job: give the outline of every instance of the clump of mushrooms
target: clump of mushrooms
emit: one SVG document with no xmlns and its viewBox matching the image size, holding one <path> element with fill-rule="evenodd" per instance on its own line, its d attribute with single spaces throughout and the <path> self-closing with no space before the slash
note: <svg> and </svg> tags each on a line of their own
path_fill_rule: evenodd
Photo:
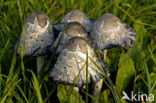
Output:
<svg viewBox="0 0 156 103">
<path fill-rule="evenodd" d="M 104 75 L 95 65 L 92 60 L 109 76 L 107 64 L 104 62 L 102 63 L 97 56 L 93 48 L 99 49 L 101 51 L 116 46 L 123 48 L 127 50 L 128 48 L 132 47 L 135 41 L 136 34 L 132 28 L 124 23 L 117 17 L 112 14 L 104 14 L 93 23 L 82 11 L 78 10 L 73 10 L 67 14 L 61 21 L 62 24 L 55 25 L 54 28 L 61 31 L 55 41 L 55 35 L 52 23 L 48 17 L 42 12 L 38 11 L 31 14 L 27 19 L 24 27 L 24 31 L 22 33 L 19 44 L 19 55 L 21 55 L 24 46 L 24 56 L 37 56 L 37 72 L 39 73 L 41 69 L 44 64 L 44 60 L 42 56 L 48 53 L 49 49 L 52 53 L 56 47 L 57 49 L 58 59 L 52 67 L 49 75 L 54 81 L 58 81 L 64 84 L 68 84 L 73 85 L 74 81 L 74 86 L 81 87 L 86 84 L 86 78 L 88 78 L 88 83 L 95 82 L 95 89 L 93 94 L 95 98 L 100 92 L 102 88 Z M 86 77 L 86 61 L 88 64 L 88 74 Z M 87 57 L 92 59 L 86 60 Z M 90 33 L 89 35 L 86 33 Z"/>
</svg>

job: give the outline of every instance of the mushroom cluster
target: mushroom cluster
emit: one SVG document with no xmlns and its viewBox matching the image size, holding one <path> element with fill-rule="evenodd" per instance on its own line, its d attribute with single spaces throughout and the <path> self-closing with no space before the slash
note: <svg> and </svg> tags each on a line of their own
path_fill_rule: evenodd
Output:
<svg viewBox="0 0 156 103">
<path fill-rule="evenodd" d="M 22 48 L 24 43 L 24 56 L 41 56 L 46 54 L 49 52 L 54 52 L 55 49 L 57 49 L 56 53 L 58 54 L 58 58 L 55 64 L 51 68 L 49 75 L 54 81 L 58 81 L 64 84 L 71 84 L 75 86 L 81 87 L 86 84 L 86 80 L 89 83 L 93 82 L 97 82 L 105 77 L 103 72 L 109 76 L 108 68 L 105 62 L 101 61 L 98 57 L 94 50 L 95 48 L 101 50 L 101 51 L 112 47 L 117 46 L 122 48 L 127 49 L 133 46 L 135 39 L 136 34 L 132 28 L 124 23 L 117 17 L 112 14 L 105 14 L 103 15 L 95 21 L 93 21 L 86 16 L 82 11 L 78 10 L 73 10 L 67 14 L 61 21 L 61 22 L 54 26 L 51 22 L 49 18 L 42 12 L 35 12 L 30 15 L 27 20 L 25 24 L 24 31 L 21 36 L 19 46 L 19 55 L 21 54 Z M 87 69 L 86 68 L 86 64 L 88 67 L 88 76 L 86 76 Z M 53 29 L 58 30 L 59 34 L 55 33 Z"/>
</svg>

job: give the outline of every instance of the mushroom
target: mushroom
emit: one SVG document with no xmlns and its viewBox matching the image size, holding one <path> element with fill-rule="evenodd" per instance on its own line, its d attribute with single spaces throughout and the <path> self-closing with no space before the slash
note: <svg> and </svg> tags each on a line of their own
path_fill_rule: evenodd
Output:
<svg viewBox="0 0 156 103">
<path fill-rule="evenodd" d="M 132 28 L 124 23 L 122 23 L 120 19 L 112 14 L 105 14 L 103 15 L 99 18 L 98 18 L 94 24 L 93 28 L 90 34 L 91 41 L 93 46 L 98 49 L 101 50 L 107 49 L 113 47 L 113 46 L 117 46 L 122 48 L 127 49 L 133 46 L 134 43 L 136 38 L 136 34 Z"/>
<path fill-rule="evenodd" d="M 58 57 L 58 59 L 54 65 L 53 65 L 51 70 L 49 76 L 50 77 L 55 81 L 57 81 L 61 83 L 66 84 L 73 85 L 74 83 L 74 86 L 81 87 L 86 84 L 86 53 L 88 53 L 88 83 L 94 82 L 98 82 L 100 79 L 104 77 L 104 75 L 94 64 L 89 58 L 93 58 L 92 59 L 99 67 L 103 69 L 104 72 L 108 72 L 107 71 L 104 67 L 106 66 L 101 62 L 100 62 L 95 52 L 94 53 L 94 48 L 91 46 L 87 40 L 81 37 L 73 37 L 67 42 L 63 45 L 63 49 Z"/>
<path fill-rule="evenodd" d="M 59 54 L 61 51 L 63 47 L 63 43 L 64 44 L 70 39 L 73 37 L 82 37 L 86 39 L 87 40 L 89 40 L 88 35 L 85 29 L 80 23 L 76 22 L 72 22 L 68 23 L 64 33 L 63 31 L 61 32 L 60 32 L 57 38 L 53 44 L 50 48 L 50 52 L 51 50 L 52 52 L 56 49 L 57 45 L 59 45 L 57 49 L 56 54 Z"/>
<path fill-rule="evenodd" d="M 103 15 L 94 22 L 93 28 L 90 34 L 90 37 L 91 43 L 95 48 L 100 50 L 101 51 L 105 50 L 104 52 L 105 52 L 107 51 L 105 49 L 106 49 L 116 46 L 123 48 L 127 50 L 128 48 L 132 47 L 134 43 L 136 38 L 136 34 L 132 28 L 124 23 L 122 23 L 120 19 L 112 14 L 108 14 L 110 13 Z M 98 83 L 95 86 L 100 88 L 102 84 Z M 104 53 L 104 58 L 106 57 L 105 53 Z M 94 94 L 96 95 L 96 90 Z"/>
<path fill-rule="evenodd" d="M 84 26 L 87 32 L 90 32 L 92 28 L 93 22 L 95 21 L 90 20 L 87 16 L 86 14 L 81 11 L 76 9 L 77 10 L 73 10 L 67 14 L 66 15 L 61 21 L 61 23 L 77 22 L 78 22 Z M 62 31 L 64 27 L 64 25 L 62 24 L 60 25 L 56 25 L 55 28 L 60 31 Z"/>
<path fill-rule="evenodd" d="M 48 47 L 53 44 L 54 38 L 53 26 L 48 16 L 46 16 L 43 12 L 39 11 L 36 12 L 32 13 L 27 19 L 24 28 L 24 30 L 21 35 L 19 45 L 19 55 L 21 55 L 22 51 L 22 47 L 24 47 L 24 56 L 36 56 L 37 58 L 37 72 L 39 73 L 44 63 L 43 56 L 43 55 L 47 54 L 48 50 Z"/>
</svg>

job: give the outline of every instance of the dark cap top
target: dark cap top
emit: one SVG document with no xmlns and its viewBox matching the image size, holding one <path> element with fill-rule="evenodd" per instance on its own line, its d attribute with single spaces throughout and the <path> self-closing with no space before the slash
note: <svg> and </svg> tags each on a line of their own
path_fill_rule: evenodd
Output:
<svg viewBox="0 0 156 103">
<path fill-rule="evenodd" d="M 91 21 L 87 16 L 86 14 L 81 11 L 76 9 L 77 10 L 73 10 L 67 14 L 66 15 L 61 21 L 61 23 L 64 23 L 69 22 L 67 23 L 72 22 L 78 22 L 84 26 L 87 32 L 90 32 L 91 30 L 93 25 Z"/>
<path fill-rule="evenodd" d="M 93 29 L 91 33 L 90 34 L 91 39 L 92 43 L 93 44 L 95 48 L 103 50 L 104 49 L 111 48 L 113 46 L 117 46 L 127 49 L 130 47 L 132 47 L 135 41 L 135 36 L 136 34 L 132 28 L 125 24 L 121 22 L 121 20 L 117 17 L 112 14 L 105 14 L 101 16 L 101 17 L 97 19 L 93 27 Z"/>
<path fill-rule="evenodd" d="M 53 43 L 54 39 L 54 35 L 53 28 L 52 24 L 50 20 L 43 12 L 38 11 L 33 13 L 27 18 L 25 25 L 24 30 L 21 35 L 19 49 L 21 54 L 21 50 L 24 42 L 24 33 L 25 35 L 25 41 L 24 56 L 36 56 L 45 55 L 47 53 L 48 49 L 49 46 Z"/>
</svg>

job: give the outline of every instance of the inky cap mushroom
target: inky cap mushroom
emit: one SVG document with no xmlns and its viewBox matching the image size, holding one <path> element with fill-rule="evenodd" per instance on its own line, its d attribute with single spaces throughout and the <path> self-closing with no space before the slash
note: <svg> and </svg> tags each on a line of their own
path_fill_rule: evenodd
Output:
<svg viewBox="0 0 156 103">
<path fill-rule="evenodd" d="M 56 53 L 59 54 L 61 52 L 63 45 L 64 44 L 70 39 L 73 37 L 81 37 L 87 39 L 85 40 L 89 40 L 88 35 L 85 29 L 80 23 L 76 22 L 72 22 L 68 23 L 65 31 L 63 35 L 63 32 L 60 32 L 57 38 L 53 44 L 50 48 L 50 52 L 51 50 L 53 52 L 56 48 L 59 42 L 59 40 L 61 40 Z"/>
<path fill-rule="evenodd" d="M 84 26 L 87 32 L 90 32 L 92 28 L 92 24 L 93 25 L 91 20 L 88 18 L 86 14 L 79 10 L 73 10 L 67 14 L 66 15 L 61 21 L 61 23 L 77 22 L 78 22 Z M 55 27 L 58 29 L 60 29 L 60 31 L 62 31 L 64 27 L 64 25 L 60 25 Z"/>
<path fill-rule="evenodd" d="M 24 35 L 22 34 L 25 34 L 25 41 L 24 56 L 40 56 L 46 54 L 48 50 L 48 47 L 53 43 L 54 39 L 53 27 L 51 22 L 50 19 L 42 12 L 38 11 L 33 13 L 27 18 L 24 28 L 24 32 L 22 32 L 19 45 L 19 50 L 20 52 L 18 53 L 22 53 L 21 52 L 24 41 Z"/>
<path fill-rule="evenodd" d="M 117 46 L 121 47 L 125 49 L 127 49 L 133 46 L 134 43 L 136 38 L 136 34 L 131 27 L 121 22 L 121 20 L 117 17 L 112 14 L 104 14 L 104 15 L 97 19 L 97 20 L 94 25 L 91 34 L 90 32 L 90 37 L 93 45 L 94 45 L 95 48 L 102 50 L 109 48 L 111 48 L 113 46 Z"/>
<path fill-rule="evenodd" d="M 99 80 L 104 77 L 100 70 L 99 70 L 89 58 L 89 57 L 92 58 L 93 61 L 96 62 L 97 65 L 102 68 L 103 66 L 103 65 L 98 59 L 98 58 L 95 53 L 93 48 L 91 46 L 87 41 L 86 39 L 79 37 L 73 37 L 65 44 L 63 49 L 60 54 L 57 61 L 52 68 L 49 75 L 54 81 L 58 81 L 64 84 L 73 84 L 75 80 L 75 86 L 82 87 L 85 83 L 86 85 L 86 54 L 88 51 L 88 83 L 100 81 Z M 77 80 L 75 79 L 78 78 Z"/>
</svg>

